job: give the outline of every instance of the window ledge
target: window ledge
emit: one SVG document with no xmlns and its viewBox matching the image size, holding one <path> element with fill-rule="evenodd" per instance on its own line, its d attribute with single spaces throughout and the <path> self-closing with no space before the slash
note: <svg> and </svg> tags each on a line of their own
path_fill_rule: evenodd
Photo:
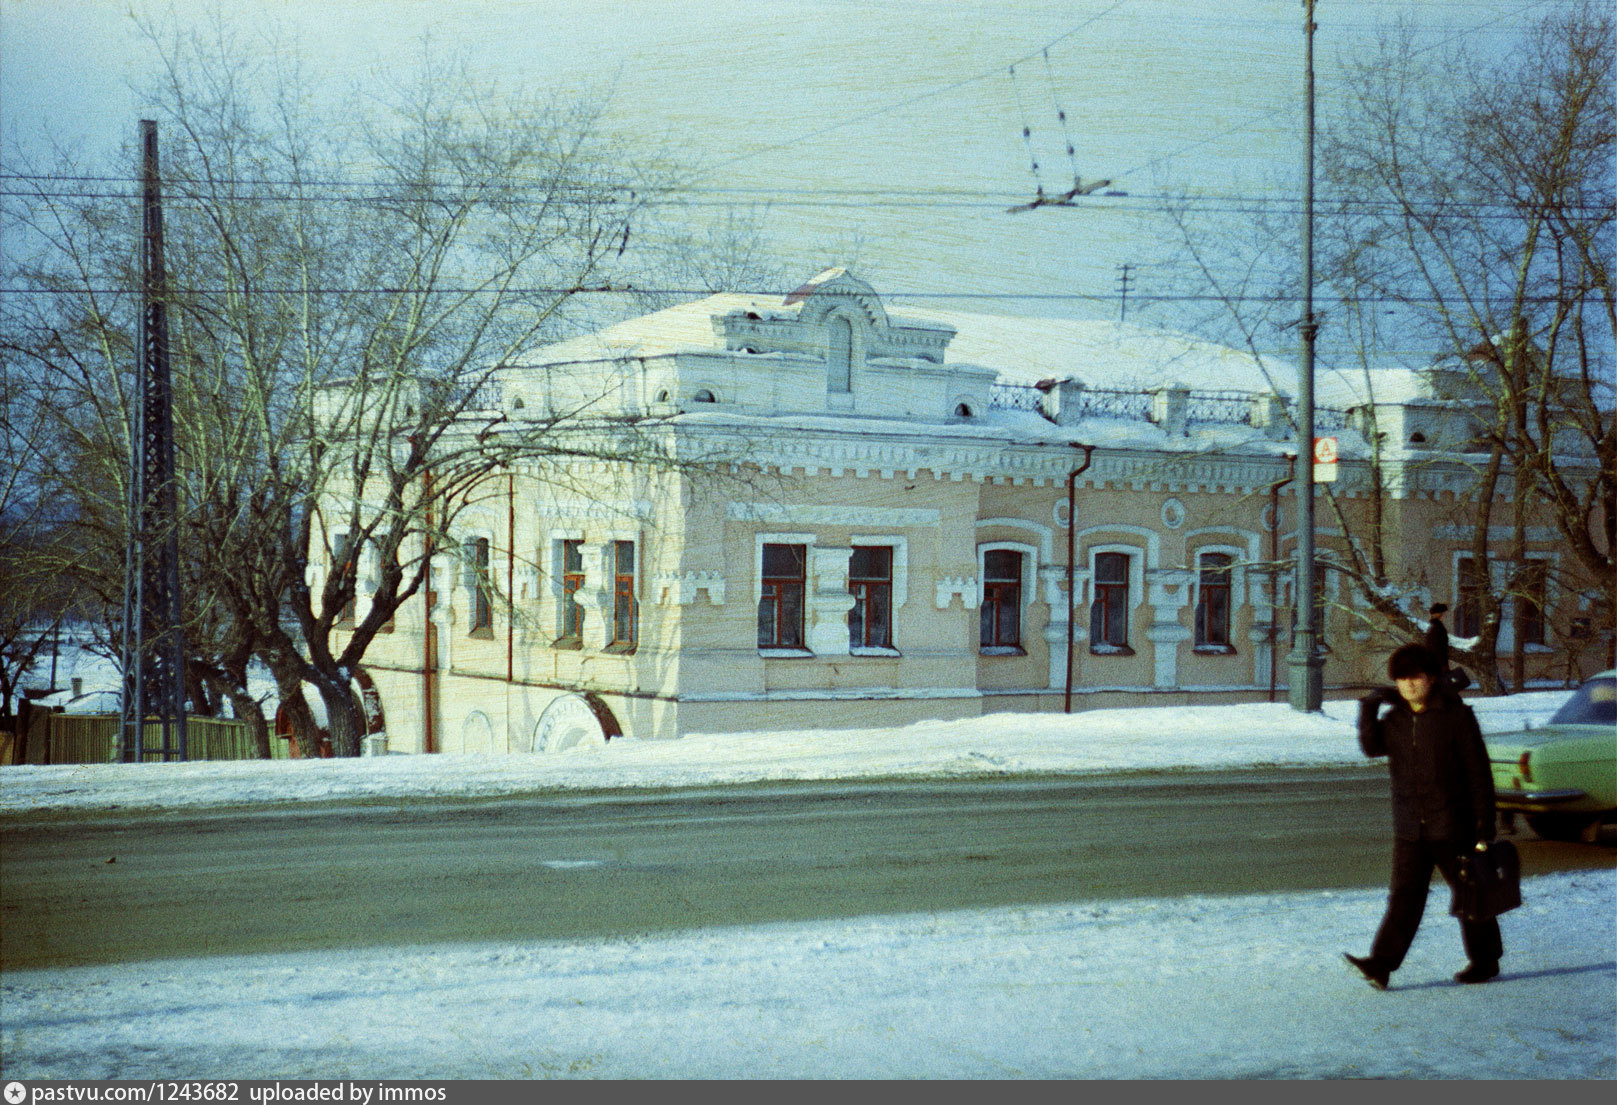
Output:
<svg viewBox="0 0 1617 1105">
<path fill-rule="evenodd" d="M 1103 644 L 1092 644 L 1089 650 L 1090 654 L 1096 656 L 1112 656 L 1127 657 L 1136 655 L 1134 650 L 1126 645 L 1122 646 Z"/>
<path fill-rule="evenodd" d="M 761 647 L 757 651 L 761 657 L 768 659 L 798 659 L 813 658 L 816 654 L 805 648 L 791 648 Z"/>
<path fill-rule="evenodd" d="M 1204 644 L 1194 646 L 1194 653 L 1202 655 L 1236 655 L 1236 649 L 1230 645 Z"/>
<path fill-rule="evenodd" d="M 897 649 L 887 647 L 851 646 L 850 655 L 858 657 L 875 657 L 898 658 L 902 655 Z"/>
<path fill-rule="evenodd" d="M 580 638 L 572 637 L 559 638 L 552 642 L 551 649 L 578 651 L 582 650 L 582 642 Z"/>
<path fill-rule="evenodd" d="M 618 642 L 610 644 L 603 650 L 606 654 L 621 655 L 631 655 L 635 653 L 637 648 L 637 644 L 632 642 Z"/>
<path fill-rule="evenodd" d="M 993 657 L 1002 656 L 1026 656 L 1025 650 L 1019 646 L 980 646 L 980 655 Z"/>
<path fill-rule="evenodd" d="M 494 633 L 492 627 L 483 627 L 471 631 L 468 635 L 471 639 L 490 640 L 494 640 Z"/>
</svg>

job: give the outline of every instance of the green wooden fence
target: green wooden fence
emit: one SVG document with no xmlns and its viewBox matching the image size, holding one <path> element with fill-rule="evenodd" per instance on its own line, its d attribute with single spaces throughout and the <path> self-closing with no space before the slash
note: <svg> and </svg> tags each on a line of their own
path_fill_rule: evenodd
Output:
<svg viewBox="0 0 1617 1105">
<path fill-rule="evenodd" d="M 49 763 L 105 763 L 113 760 L 121 719 L 116 715 L 83 715 L 51 714 L 49 718 Z M 237 760 L 258 758 L 251 730 L 247 722 L 189 716 L 186 720 L 187 736 L 187 755 L 189 760 Z M 161 760 L 162 731 L 160 724 L 148 722 L 143 737 L 147 762 Z M 286 758 L 288 742 L 271 738 L 272 758 Z"/>
</svg>

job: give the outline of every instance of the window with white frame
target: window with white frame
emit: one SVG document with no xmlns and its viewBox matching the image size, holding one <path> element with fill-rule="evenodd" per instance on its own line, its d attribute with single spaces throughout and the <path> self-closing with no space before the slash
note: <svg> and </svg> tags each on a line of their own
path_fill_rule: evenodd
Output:
<svg viewBox="0 0 1617 1105">
<path fill-rule="evenodd" d="M 1543 646 L 1547 644 L 1546 619 L 1549 561 L 1536 559 L 1525 562 L 1519 575 L 1514 597 L 1515 630 L 1518 641 L 1525 645 Z"/>
<path fill-rule="evenodd" d="M 1130 569 L 1130 555 L 1122 552 L 1106 551 L 1096 553 L 1094 559 L 1090 638 L 1091 652 L 1103 655 L 1129 652 L 1128 627 L 1131 606 Z"/>
<path fill-rule="evenodd" d="M 609 647 L 620 650 L 633 649 L 637 642 L 638 620 L 635 580 L 635 543 L 629 540 L 615 540 L 611 547 L 613 566 L 613 609 L 612 632 Z"/>
<path fill-rule="evenodd" d="M 560 597 L 560 620 L 558 645 L 574 647 L 581 645 L 584 623 L 584 607 L 577 597 L 585 582 L 582 552 L 583 539 L 571 538 L 557 541 L 557 570 L 561 582 Z"/>
<path fill-rule="evenodd" d="M 1024 553 L 1014 549 L 987 549 L 982 554 L 982 599 L 980 609 L 980 646 L 984 649 L 1020 649 L 1021 612 L 1023 593 Z"/>
<path fill-rule="evenodd" d="M 890 545 L 855 546 L 850 557 L 848 576 L 849 590 L 854 597 L 854 604 L 848 615 L 851 648 L 892 648 L 892 623 L 894 550 Z"/>
<path fill-rule="evenodd" d="M 380 583 L 384 560 L 383 548 L 386 540 L 391 538 L 392 534 L 377 534 L 370 539 L 368 556 L 371 567 L 368 572 L 367 588 L 373 595 Z M 395 629 L 395 618 L 391 614 L 388 619 L 378 630 L 382 633 L 392 633 Z M 397 547 L 390 556 L 394 569 L 399 564 Z"/>
<path fill-rule="evenodd" d="M 758 607 L 757 638 L 759 648 L 783 648 L 800 649 L 804 647 L 804 614 L 806 583 L 806 544 L 765 542 L 761 547 L 761 594 Z"/>
<path fill-rule="evenodd" d="M 1212 652 L 1232 652 L 1231 631 L 1233 587 L 1232 583 L 1234 556 L 1221 552 L 1201 552 L 1197 560 L 1197 598 L 1195 612 L 1195 627 L 1194 648 Z"/>
<path fill-rule="evenodd" d="M 1481 635 L 1483 602 L 1488 590 L 1485 570 L 1479 567 L 1474 559 L 1468 556 L 1455 558 L 1456 583 L 1454 592 L 1456 596 L 1454 622 L 1454 635 L 1463 638 L 1475 637 Z"/>
<path fill-rule="evenodd" d="M 468 579 L 468 588 L 471 598 L 470 634 L 477 636 L 492 636 L 492 589 L 490 575 L 490 538 L 478 536 L 466 539 L 463 547 Z"/>
<path fill-rule="evenodd" d="M 345 531 L 339 531 L 332 534 L 331 546 L 330 575 L 338 581 L 338 585 L 346 596 L 337 618 L 337 624 L 351 626 L 355 621 L 357 606 L 355 595 L 357 588 L 357 552 L 351 534 Z"/>
</svg>

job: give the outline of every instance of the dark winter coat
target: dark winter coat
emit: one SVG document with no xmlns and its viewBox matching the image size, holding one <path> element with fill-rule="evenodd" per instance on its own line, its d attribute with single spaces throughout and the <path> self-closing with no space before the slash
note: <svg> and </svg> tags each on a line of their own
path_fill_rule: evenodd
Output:
<svg viewBox="0 0 1617 1105">
<path fill-rule="evenodd" d="M 1440 666 L 1440 671 L 1447 673 L 1450 669 L 1450 643 L 1449 634 L 1443 622 L 1435 617 L 1430 620 L 1424 642 L 1425 646 L 1436 658 Z"/>
<path fill-rule="evenodd" d="M 1464 843 L 1493 840 L 1496 814 L 1494 788 L 1487 754 L 1473 710 L 1438 685 L 1434 687 L 1425 710 L 1416 715 L 1391 687 L 1361 698 L 1359 737 L 1362 750 L 1368 757 L 1388 756 L 1391 777 L 1395 836 L 1408 840 L 1442 840 Z M 1383 703 L 1392 704 L 1385 717 L 1377 717 Z"/>
</svg>

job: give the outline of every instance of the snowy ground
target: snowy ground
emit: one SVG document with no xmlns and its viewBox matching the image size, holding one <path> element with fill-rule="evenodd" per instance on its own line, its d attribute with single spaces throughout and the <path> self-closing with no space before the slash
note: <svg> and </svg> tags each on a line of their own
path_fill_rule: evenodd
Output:
<svg viewBox="0 0 1617 1105">
<path fill-rule="evenodd" d="M 1611 1078 L 1617 1071 L 1616 872 L 1606 870 L 1529 879 L 1525 906 L 1504 918 L 1505 974 L 1485 987 L 1461 987 L 1449 977 L 1464 961 L 1439 891 L 1407 963 L 1384 994 L 1348 974 L 1338 952 L 1366 948 L 1384 902 L 1379 891 L 1125 901 L 703 930 L 651 938 L 232 957 L 6 973 L 0 1046 L 6 1078 L 1055 1077 L 1306 1077 Z"/>
<path fill-rule="evenodd" d="M 1617 1077 L 1617 872 L 1609 869 L 1528 879 L 1523 907 L 1502 919 L 1507 952 L 1503 977 L 1483 987 L 1458 987 L 1449 977 L 1464 961 L 1441 888 L 1393 991 L 1378 994 L 1346 970 L 1339 952 L 1366 950 L 1384 903 L 1380 890 L 1119 901 L 710 929 L 654 937 L 223 957 L 4 973 L 0 1060 L 5 1077 L 461 1078 L 596 1077 Z M 874 732 L 719 735 L 665 743 L 624 741 L 554 757 L 379 757 L 371 760 L 0 769 L 0 811 L 8 816 L 438 794 L 507 794 L 561 787 L 702 785 L 744 780 L 1359 763 L 1349 704 L 1331 704 L 1323 716 L 1299 717 L 1283 706 L 1103 711 L 1064 717 L 1013 715 Z M 1486 732 L 1542 723 L 1567 694 L 1550 692 L 1476 703 Z"/>
<path fill-rule="evenodd" d="M 173 809 L 289 801 L 340 801 L 418 796 L 501 796 L 553 789 L 690 786 L 785 780 L 1226 768 L 1256 765 L 1364 765 L 1367 770 L 1383 770 L 1361 756 L 1354 733 L 1356 702 L 1328 702 L 1322 714 L 1300 715 L 1283 703 L 1201 707 L 1118 709 L 1064 715 L 1011 713 L 877 730 L 821 730 L 688 736 L 676 741 L 621 739 L 542 756 L 401 755 L 353 760 L 237 761 L 160 765 L 69 765 L 0 768 L 0 815 L 53 810 Z M 1485 734 L 1542 724 L 1569 695 L 1564 690 L 1471 700 Z"/>
</svg>

